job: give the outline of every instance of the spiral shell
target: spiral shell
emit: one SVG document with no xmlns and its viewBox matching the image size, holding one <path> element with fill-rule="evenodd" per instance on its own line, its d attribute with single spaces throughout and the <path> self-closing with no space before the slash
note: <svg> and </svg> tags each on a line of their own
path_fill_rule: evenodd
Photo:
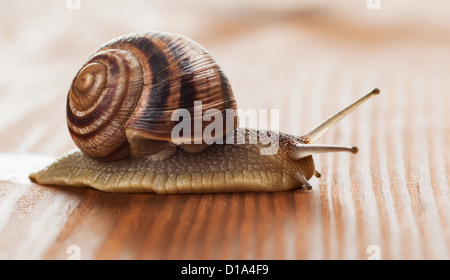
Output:
<svg viewBox="0 0 450 280">
<path fill-rule="evenodd" d="M 133 139 L 147 139 L 167 143 L 171 142 L 171 132 L 176 123 L 170 119 L 173 111 L 180 108 L 187 109 L 194 116 L 194 101 L 202 100 L 202 114 L 211 107 L 221 111 L 225 120 L 226 109 L 237 109 L 236 102 L 230 85 L 227 78 L 212 56 L 202 46 L 183 36 L 167 33 L 152 32 L 149 33 L 132 34 L 116 38 L 102 46 L 90 56 L 74 78 L 68 94 L 67 103 L 67 122 L 69 131 L 76 145 L 86 154 L 92 157 L 104 160 L 119 160 L 132 155 Z M 227 126 L 223 125 L 223 134 L 215 136 L 220 137 L 226 133 Z M 196 135 L 201 135 L 192 130 L 191 139 Z M 202 130 L 209 124 L 202 122 Z M 233 128 L 237 127 L 236 121 Z"/>
</svg>

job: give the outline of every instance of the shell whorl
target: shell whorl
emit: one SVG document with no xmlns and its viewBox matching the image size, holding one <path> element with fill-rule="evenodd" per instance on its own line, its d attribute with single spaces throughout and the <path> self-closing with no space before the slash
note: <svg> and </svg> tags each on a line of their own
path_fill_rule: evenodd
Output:
<svg viewBox="0 0 450 280">
<path fill-rule="evenodd" d="M 105 160 L 117 160 L 128 157 L 132 153 L 127 133 L 132 132 L 140 138 L 169 141 L 172 129 L 176 123 L 171 120 L 171 115 L 174 110 L 181 108 L 187 109 L 193 117 L 194 109 L 194 101 L 202 100 L 202 113 L 211 108 L 218 109 L 225 116 L 226 109 L 236 109 L 236 103 L 227 78 L 212 56 L 202 46 L 187 38 L 176 34 L 153 32 L 147 33 L 132 34 L 116 38 L 101 47 L 89 57 L 72 82 L 67 99 L 67 121 L 69 130 L 76 145 L 88 156 Z M 197 133 L 192 131 L 192 141 Z M 208 123 L 202 122 L 204 128 Z M 233 126 L 237 128 L 237 121 Z"/>
<path fill-rule="evenodd" d="M 136 58 L 124 50 L 97 51 L 85 64 L 76 76 L 69 91 L 67 102 L 67 122 L 70 133 L 77 146 L 86 154 L 95 158 L 114 159 L 126 158 L 130 152 L 123 127 L 129 118 L 140 97 L 142 89 L 142 71 Z"/>
</svg>

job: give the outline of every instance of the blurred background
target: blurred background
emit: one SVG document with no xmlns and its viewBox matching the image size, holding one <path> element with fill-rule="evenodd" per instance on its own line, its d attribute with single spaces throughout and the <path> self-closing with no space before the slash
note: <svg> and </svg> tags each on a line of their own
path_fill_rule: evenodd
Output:
<svg viewBox="0 0 450 280">
<path fill-rule="evenodd" d="M 377 87 L 383 92 L 357 110 L 324 136 L 320 143 L 355 145 L 359 147 L 358 155 L 330 154 L 316 156 L 316 167 L 323 175 L 321 179 L 310 179 L 315 188 L 310 192 L 295 191 L 275 194 L 243 194 L 239 196 L 122 196 L 125 200 L 91 191 L 67 192 L 25 184 L 20 188 L 5 181 L 9 173 L 17 171 L 28 160 L 24 158 L 1 163 L 0 184 L 0 232 L 1 258 L 64 258 L 66 247 L 76 240 L 86 258 L 368 258 L 366 250 L 372 243 L 382 250 L 381 258 L 450 258 L 450 207 L 449 203 L 450 135 L 450 4 L 444 1 L 367 0 L 186 0 L 150 1 L 72 0 L 13 1 L 0 0 L 0 153 L 34 153 L 58 157 L 75 147 L 67 131 L 65 120 L 65 100 L 72 79 L 86 58 L 99 46 L 117 36 L 138 31 L 165 31 L 183 34 L 198 42 L 211 52 L 228 76 L 240 108 L 280 109 L 280 131 L 301 135 L 357 98 Z M 183 213 L 190 226 L 165 213 L 173 206 Z M 222 221 L 207 218 L 217 212 L 227 214 Z M 190 245 L 186 248 L 182 246 L 186 236 Z M 133 233 L 125 230 L 132 225 Z"/>
<path fill-rule="evenodd" d="M 374 1 L 357 0 L 321 1 L 268 0 L 224 1 L 197 0 L 193 1 L 172 0 L 168 1 L 112 1 L 60 0 L 32 2 L 1 0 L 0 16 L 0 133 L 9 137 L 1 137 L 0 152 L 12 151 L 62 154 L 72 145 L 66 131 L 64 115 L 66 94 L 73 77 L 86 58 L 99 46 L 117 36 L 133 32 L 157 30 L 183 34 L 200 43 L 212 53 L 225 70 L 230 80 L 240 108 L 277 108 L 282 110 L 280 129 L 292 133 L 302 133 L 354 98 L 378 86 L 386 94 L 376 107 L 386 107 L 386 100 L 400 102 L 409 95 L 401 95 L 395 85 L 406 87 L 409 82 L 422 84 L 449 74 L 450 21 L 447 15 L 448 7 L 440 1 Z"/>
</svg>

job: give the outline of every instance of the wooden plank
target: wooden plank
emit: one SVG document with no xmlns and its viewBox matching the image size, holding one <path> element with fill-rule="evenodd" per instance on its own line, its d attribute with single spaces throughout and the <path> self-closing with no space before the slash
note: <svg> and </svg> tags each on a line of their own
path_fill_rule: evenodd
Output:
<svg viewBox="0 0 450 280">
<path fill-rule="evenodd" d="M 80 24 L 98 22 L 90 13 L 100 7 L 83 1 L 81 11 L 69 10 L 65 6 L 39 12 L 46 7 L 12 6 L 0 11 L 0 59 L 6 67 L 0 76 L 0 259 L 66 259 L 74 256 L 70 246 L 76 245 L 82 259 L 364 259 L 378 255 L 384 259 L 448 259 L 450 255 L 450 200 L 449 188 L 450 152 L 449 35 L 450 23 L 419 3 L 409 5 L 410 9 L 401 9 L 383 1 L 383 9 L 371 12 L 364 6 L 353 6 L 344 1 L 328 6 L 296 6 L 283 1 L 289 8 L 273 10 L 254 6 L 208 6 L 198 4 L 186 9 L 193 26 L 155 19 L 154 28 L 185 34 L 198 41 L 213 53 L 230 78 L 239 106 L 243 108 L 280 108 L 280 130 L 295 134 L 303 133 L 358 97 L 378 86 L 383 92 L 346 118 L 322 139 L 321 143 L 358 145 L 359 154 L 327 154 L 315 156 L 316 168 L 323 174 L 320 179 L 312 178 L 313 189 L 273 193 L 251 193 L 188 195 L 112 194 L 81 188 L 46 187 L 33 184 L 27 178 L 28 174 L 45 166 L 54 159 L 75 147 L 67 132 L 64 115 L 66 92 L 76 70 L 91 51 L 114 36 L 143 29 L 141 20 L 146 9 L 161 15 L 171 15 L 171 6 L 164 3 L 150 9 L 150 4 L 142 4 L 133 22 L 109 7 L 102 15 L 121 26 L 116 28 Z M 415 8 L 423 11 L 417 21 L 409 20 Z M 118 4 L 117 9 L 122 10 L 127 7 Z"/>
</svg>

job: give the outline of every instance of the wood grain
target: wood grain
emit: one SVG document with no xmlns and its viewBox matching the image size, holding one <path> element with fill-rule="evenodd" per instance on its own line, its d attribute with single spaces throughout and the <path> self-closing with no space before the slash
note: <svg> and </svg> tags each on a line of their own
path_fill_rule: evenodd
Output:
<svg viewBox="0 0 450 280">
<path fill-rule="evenodd" d="M 381 10 L 370 10 L 364 5 L 342 0 L 326 5 L 307 0 L 302 4 L 286 0 L 271 4 L 254 1 L 226 1 L 213 4 L 199 0 L 186 5 L 181 1 L 117 3 L 113 5 L 102 1 L 81 1 L 81 10 L 69 10 L 62 1 L 49 1 L 45 4 L 15 3 L 0 11 L 0 165 L 0 259 L 67 259 L 72 255 L 66 251 L 71 244 L 79 247 L 81 259 L 367 259 L 378 249 L 382 259 L 450 259 L 450 120 L 450 35 L 450 24 L 445 13 L 448 4 L 404 1 L 383 1 Z M 241 108 L 280 108 L 280 130 L 294 134 L 304 133 L 358 97 L 377 87 L 383 92 L 355 111 L 322 139 L 320 143 L 355 145 L 359 147 L 358 155 L 326 154 L 315 156 L 316 168 L 323 174 L 320 179 L 312 178 L 313 191 L 299 190 L 275 193 L 249 193 L 190 195 L 112 194 L 84 188 L 46 187 L 30 183 L 28 174 L 45 166 L 57 157 L 74 148 L 65 124 L 65 99 L 71 80 L 86 57 L 101 44 L 116 36 L 142 30 L 162 30 L 184 34 L 201 43 L 215 56 L 228 75 Z"/>
</svg>

